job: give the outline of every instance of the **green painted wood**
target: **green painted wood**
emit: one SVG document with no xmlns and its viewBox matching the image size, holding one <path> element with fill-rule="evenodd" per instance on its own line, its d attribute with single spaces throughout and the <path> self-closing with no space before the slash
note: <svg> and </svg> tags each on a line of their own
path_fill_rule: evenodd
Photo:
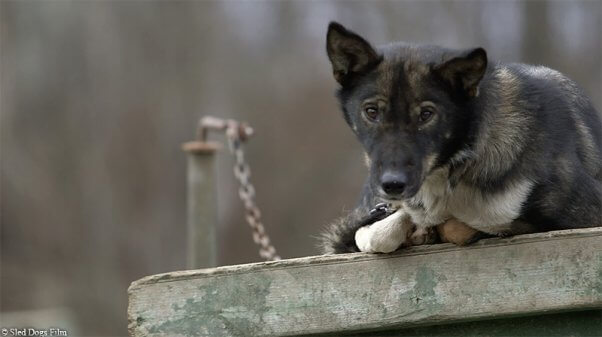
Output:
<svg viewBox="0 0 602 337">
<path fill-rule="evenodd" d="M 287 260 L 154 275 L 133 282 L 129 289 L 129 331 L 132 336 L 265 336 L 356 333 L 457 323 L 581 310 L 598 310 L 602 308 L 602 227 L 525 235 L 502 239 L 487 239 L 467 247 L 459 247 L 448 244 L 411 247 L 392 254 L 376 255 L 363 253 L 329 256 L 319 256 Z"/>
</svg>

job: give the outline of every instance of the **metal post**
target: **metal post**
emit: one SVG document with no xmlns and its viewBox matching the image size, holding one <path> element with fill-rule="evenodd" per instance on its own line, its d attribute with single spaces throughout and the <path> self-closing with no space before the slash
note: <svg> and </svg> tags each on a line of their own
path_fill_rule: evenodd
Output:
<svg viewBox="0 0 602 337">
<path fill-rule="evenodd" d="M 220 145 L 215 143 L 200 141 L 194 141 L 183 144 L 183 150 L 188 154 L 187 183 L 187 267 L 191 269 L 213 267 L 217 265 L 216 231 L 217 225 L 217 206 L 215 154 Z"/>
</svg>

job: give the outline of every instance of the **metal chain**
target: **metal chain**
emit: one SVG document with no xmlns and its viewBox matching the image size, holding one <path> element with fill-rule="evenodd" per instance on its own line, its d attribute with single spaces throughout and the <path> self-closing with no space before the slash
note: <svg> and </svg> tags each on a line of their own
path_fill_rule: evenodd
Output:
<svg viewBox="0 0 602 337">
<path fill-rule="evenodd" d="M 259 247 L 259 255 L 266 260 L 273 261 L 282 259 L 277 254 L 275 248 L 271 243 L 270 239 L 261 220 L 261 213 L 255 202 L 255 189 L 250 180 L 250 168 L 244 157 L 243 144 L 253 133 L 253 129 L 247 125 L 231 119 L 224 120 L 209 116 L 200 120 L 200 132 L 199 137 L 202 141 L 206 141 L 207 135 L 207 129 L 215 129 L 225 131 L 229 146 L 230 152 L 235 156 L 234 175 L 240 185 L 238 191 L 239 196 L 245 208 L 245 217 L 253 232 L 252 235 L 253 240 Z"/>
</svg>

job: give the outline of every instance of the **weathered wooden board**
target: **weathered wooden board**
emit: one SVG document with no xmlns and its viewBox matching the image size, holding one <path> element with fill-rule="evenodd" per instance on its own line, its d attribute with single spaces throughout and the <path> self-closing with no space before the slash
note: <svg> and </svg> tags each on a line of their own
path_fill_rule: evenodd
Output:
<svg viewBox="0 0 602 337">
<path fill-rule="evenodd" d="M 322 334 L 321 337 L 381 337 L 404 336 L 439 337 L 507 337 L 511 336 L 536 337 L 542 336 L 549 337 L 602 337 L 602 310 L 587 310 L 589 311 L 568 312 L 521 317 L 515 317 L 502 319 L 484 320 L 432 326 L 425 326 L 410 328 L 373 332 L 343 334 L 337 333 L 326 335 Z"/>
<path fill-rule="evenodd" d="M 133 282 L 129 289 L 130 302 L 128 312 L 130 334 L 134 336 L 264 336 L 359 332 L 517 316 L 602 308 L 602 227 L 526 235 L 503 239 L 487 239 L 467 247 L 458 247 L 448 244 L 412 247 L 389 255 L 353 254 L 311 257 L 271 262 L 169 273 L 151 276 Z"/>
</svg>

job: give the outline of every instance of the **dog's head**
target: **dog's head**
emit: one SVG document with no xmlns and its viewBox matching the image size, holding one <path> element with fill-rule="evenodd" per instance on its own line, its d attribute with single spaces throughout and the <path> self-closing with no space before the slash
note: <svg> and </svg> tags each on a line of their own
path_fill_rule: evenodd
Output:
<svg viewBox="0 0 602 337">
<path fill-rule="evenodd" d="M 327 52 L 333 68 L 334 77 L 341 86 L 338 95 L 346 120 L 360 140 L 366 153 L 370 168 L 370 184 L 383 198 L 391 200 L 411 198 L 418 192 L 425 178 L 435 168 L 448 162 L 466 141 L 469 132 L 468 127 L 471 116 L 471 106 L 478 95 L 478 87 L 487 67 L 487 56 L 482 48 L 461 51 L 432 46 L 416 46 L 398 43 L 375 49 L 362 37 L 333 22 L 328 26 L 327 43 Z"/>
</svg>

